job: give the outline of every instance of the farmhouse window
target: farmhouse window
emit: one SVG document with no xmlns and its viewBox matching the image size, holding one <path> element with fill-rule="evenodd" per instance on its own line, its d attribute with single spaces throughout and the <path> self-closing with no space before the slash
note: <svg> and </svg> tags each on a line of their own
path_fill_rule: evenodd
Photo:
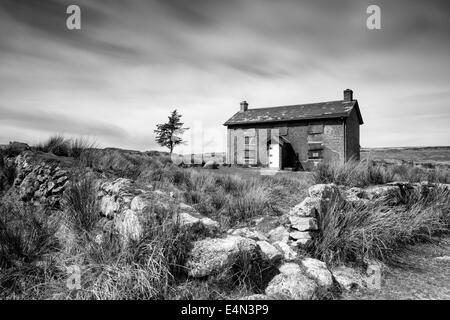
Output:
<svg viewBox="0 0 450 320">
<path fill-rule="evenodd" d="M 287 136 L 288 134 L 288 127 L 284 126 L 286 127 L 280 127 L 279 130 L 279 135 L 282 136 Z"/>
<path fill-rule="evenodd" d="M 322 150 L 323 148 L 323 146 L 321 142 L 312 142 L 308 143 L 308 149 L 309 151 Z"/>
<path fill-rule="evenodd" d="M 308 127 L 308 134 L 322 134 L 324 131 L 324 125 L 322 124 L 310 124 Z"/>
<path fill-rule="evenodd" d="M 311 150 L 309 151 L 308 152 L 308 158 L 311 159 L 322 159 L 323 157 L 323 150 Z"/>
<path fill-rule="evenodd" d="M 244 160 L 245 164 L 255 164 L 255 138 L 254 136 L 245 136 L 244 139 Z"/>
<path fill-rule="evenodd" d="M 311 159 L 322 159 L 323 157 L 323 144 L 320 142 L 312 142 L 308 143 L 308 158 Z"/>
</svg>

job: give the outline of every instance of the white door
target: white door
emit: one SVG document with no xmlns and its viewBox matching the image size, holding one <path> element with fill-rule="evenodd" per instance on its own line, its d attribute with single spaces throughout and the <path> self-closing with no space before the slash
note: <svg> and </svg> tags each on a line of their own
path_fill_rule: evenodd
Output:
<svg viewBox="0 0 450 320">
<path fill-rule="evenodd" d="M 280 167 L 280 147 L 278 143 L 276 144 L 270 144 L 269 149 L 269 167 L 279 169 Z"/>
</svg>

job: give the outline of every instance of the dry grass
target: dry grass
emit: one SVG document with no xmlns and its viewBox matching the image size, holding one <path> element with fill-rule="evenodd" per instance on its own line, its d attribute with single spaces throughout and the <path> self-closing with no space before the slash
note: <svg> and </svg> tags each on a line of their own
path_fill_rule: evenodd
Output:
<svg viewBox="0 0 450 320">
<path fill-rule="evenodd" d="M 97 198 L 94 179 L 90 177 L 85 177 L 78 181 L 72 181 L 64 193 L 63 202 L 63 206 L 66 208 L 64 213 L 67 221 L 71 224 L 72 228 L 78 233 L 91 232 L 94 228 L 99 219 L 99 207 L 97 202 Z"/>
<path fill-rule="evenodd" d="M 370 159 L 384 161 L 413 162 L 418 163 L 427 163 L 433 165 L 441 165 L 450 164 L 450 147 L 406 147 L 402 148 L 361 148 L 361 159 Z"/>
<path fill-rule="evenodd" d="M 82 169 L 64 195 L 65 211 L 53 213 L 50 220 L 48 213 L 28 208 L 0 206 L 0 294 L 1 298 L 28 299 L 58 298 L 63 299 L 224 299 L 262 292 L 270 277 L 276 272 L 271 265 L 265 263 L 256 255 L 238 255 L 230 268 L 206 281 L 188 278 L 183 266 L 193 241 L 206 235 L 201 232 L 189 233 L 171 222 L 175 207 L 151 206 L 146 213 L 147 220 L 144 224 L 144 237 L 138 241 L 131 241 L 124 245 L 115 231 L 105 232 L 101 244 L 96 239 L 103 218 L 99 216 L 93 179 L 85 177 Z M 80 165 L 113 177 L 133 178 L 139 184 L 149 185 L 174 194 L 178 201 L 186 202 L 203 214 L 220 222 L 222 230 L 250 223 L 256 216 L 279 216 L 304 199 L 313 182 L 298 174 L 262 176 L 256 172 L 244 176 L 234 173 L 225 173 L 221 170 L 183 169 L 173 165 L 168 156 L 114 149 L 98 150 L 81 141 L 69 140 L 56 136 L 42 146 L 42 150 L 64 154 L 78 157 Z M 408 244 L 420 241 L 428 241 L 431 236 L 449 228 L 449 193 L 439 188 L 424 193 L 414 193 L 406 197 L 384 199 L 367 206 L 355 207 L 336 203 L 328 215 L 319 219 L 321 233 L 308 250 L 314 256 L 331 264 L 344 262 L 362 263 L 366 257 L 389 261 Z M 334 165 L 320 166 L 314 176 L 316 182 L 325 183 L 331 182 L 349 186 L 364 186 L 399 180 L 417 181 L 422 180 L 448 182 L 448 172 L 400 166 L 388 167 L 368 162 L 350 162 L 341 166 Z M 81 269 L 81 290 L 71 290 L 66 285 L 67 275 L 66 268 L 77 264 Z M 67 233 L 76 234 L 74 242 L 67 246 L 56 235 L 55 221 L 68 227 Z"/>
<path fill-rule="evenodd" d="M 450 237 L 447 235 L 442 237 L 436 238 L 436 241 L 411 245 L 406 247 L 404 251 L 399 254 L 398 263 L 394 266 L 389 267 L 383 278 L 383 283 L 380 290 L 371 291 L 365 290 L 361 290 L 350 292 L 345 292 L 342 298 L 350 300 L 447 300 L 450 298 L 450 270 L 448 262 L 442 261 L 437 257 L 450 256 Z"/>
<path fill-rule="evenodd" d="M 35 150 L 47 153 L 51 153 L 57 156 L 68 157 L 72 157 L 75 159 L 83 161 L 84 164 L 86 162 L 92 157 L 91 153 L 96 149 L 96 143 L 92 142 L 88 139 L 83 137 L 73 138 L 67 138 L 59 134 L 57 134 L 50 137 L 47 141 L 39 143 L 34 147 Z"/>
<path fill-rule="evenodd" d="M 54 155 L 61 156 L 69 156 L 70 150 L 70 140 L 61 135 L 57 134 L 57 135 L 52 136 L 46 141 L 42 143 L 37 144 L 35 147 L 38 151 L 41 151 L 47 153 L 53 153 Z"/>
<path fill-rule="evenodd" d="M 331 264 L 346 263 L 362 263 L 366 257 L 388 262 L 393 260 L 396 255 L 405 245 L 420 241 L 429 241 L 432 236 L 448 230 L 450 219 L 450 192 L 443 188 L 435 188 L 426 193 L 417 191 L 403 200 L 403 204 L 395 207 L 391 206 L 392 199 L 386 198 L 366 206 L 359 206 L 355 207 L 337 202 L 325 216 L 319 218 L 320 234 L 314 241 L 310 248 L 312 255 Z"/>
<path fill-rule="evenodd" d="M 33 207 L 19 206 L 15 206 L 9 203 L 0 206 L 0 268 L 4 268 L 12 265 L 16 262 L 21 263 L 33 262 L 38 257 L 48 253 L 56 246 L 56 240 L 53 236 L 55 231 L 52 226 L 48 225 L 46 221 L 46 213 L 41 210 L 35 211 Z"/>
<path fill-rule="evenodd" d="M 101 244 L 96 241 L 96 226 L 99 219 L 93 184 L 93 180 L 86 178 L 73 182 L 66 192 L 64 199 L 67 208 L 63 215 L 56 213 L 59 218 L 54 220 L 69 227 L 65 232 L 76 234 L 75 241 L 66 247 L 61 247 L 56 235 L 57 229 L 51 229 L 49 215 L 43 214 L 36 218 L 36 213 L 19 209 L 13 214 L 15 221 L 2 219 L 0 226 L 2 268 L 0 274 L 1 298 L 26 299 L 163 299 L 194 295 L 193 288 L 187 288 L 182 285 L 186 280 L 185 261 L 190 250 L 192 241 L 204 236 L 202 233 L 191 233 L 172 222 L 173 207 L 152 206 L 147 209 L 146 216 L 148 220 L 143 222 L 144 236 L 138 241 L 129 241 L 126 245 L 119 240 L 119 235 L 114 231 L 104 234 Z M 218 299 L 239 292 L 250 291 L 262 286 L 262 268 L 267 266 L 259 265 L 259 260 L 242 257 L 237 257 L 236 262 L 229 271 L 212 280 L 211 286 L 203 292 L 196 292 L 204 298 L 213 296 Z M 66 271 L 70 266 L 78 266 L 81 271 L 81 290 L 73 290 L 65 285 L 69 275 Z M 200 190 L 208 186 L 211 182 L 196 175 L 191 184 Z M 225 287 L 221 285 L 226 277 L 229 281 Z M 5 212 L 10 212 L 10 208 L 3 208 Z"/>
<path fill-rule="evenodd" d="M 91 141 L 87 138 L 79 137 L 80 138 L 76 138 L 70 139 L 70 149 L 69 156 L 72 157 L 76 159 L 83 159 L 83 157 L 89 157 L 90 155 L 89 153 L 96 149 L 96 143 Z"/>
<path fill-rule="evenodd" d="M 75 242 L 71 247 L 65 248 L 58 246 L 58 241 L 55 235 L 57 230 L 49 228 L 49 220 L 47 215 L 42 215 L 41 220 L 37 220 L 34 212 L 20 211 L 14 212 L 13 217 L 6 221 L 3 214 L 0 223 L 1 257 L 0 288 L 2 298 L 38 299 L 49 298 L 76 299 L 163 299 L 169 295 L 176 283 L 176 278 L 185 272 L 183 267 L 193 236 L 172 223 L 172 211 L 158 212 L 162 220 L 157 224 L 155 218 L 145 224 L 144 237 L 138 241 L 132 241 L 125 245 L 119 240 L 119 236 L 114 232 L 105 235 L 102 243 L 95 242 L 95 235 L 92 231 L 97 211 L 87 211 L 91 206 L 92 195 L 79 191 L 91 188 L 89 183 L 74 185 L 69 193 L 74 193 L 71 202 L 70 213 L 62 217 L 69 220 L 70 232 L 76 232 L 77 236 Z M 81 290 L 72 290 L 65 285 L 69 276 L 66 272 L 67 267 L 77 265 L 81 270 Z M 10 208 L 3 208 L 9 212 Z"/>
<path fill-rule="evenodd" d="M 116 149 L 103 149 L 101 150 L 94 150 L 90 155 L 89 161 L 85 163 L 85 167 L 90 167 L 96 171 L 109 173 L 115 176 L 127 178 L 134 180 L 138 179 L 141 174 L 145 172 L 151 176 L 150 180 L 155 181 L 159 180 L 159 170 L 163 170 L 171 161 L 169 156 L 165 154 L 157 155 L 153 155 L 150 153 L 143 153 L 135 151 L 131 151 Z"/>
<path fill-rule="evenodd" d="M 7 190 L 13 183 L 14 180 L 16 176 L 16 171 L 15 167 L 7 164 L 4 160 L 1 151 L 0 154 L 0 196 L 1 196 L 3 192 Z"/>
<path fill-rule="evenodd" d="M 169 191 L 176 190 L 181 191 L 179 200 L 193 206 L 202 214 L 218 220 L 224 230 L 247 223 L 256 216 L 279 215 L 288 211 L 290 207 L 299 202 L 305 197 L 311 181 L 299 178 L 295 175 L 291 176 L 263 176 L 256 172 L 252 175 L 243 177 L 237 174 L 222 173 L 220 169 L 215 171 L 200 169 L 183 169 L 169 164 L 157 166 L 154 161 L 151 168 L 146 169 L 139 175 L 137 182 L 145 184 L 150 184 Z"/>
<path fill-rule="evenodd" d="M 376 184 L 383 184 L 395 181 L 402 181 L 417 182 L 426 181 L 433 182 L 450 183 L 450 171 L 445 169 L 439 168 L 426 169 L 405 165 L 385 165 L 368 160 L 366 161 L 349 161 L 343 164 L 334 163 L 326 164 L 319 164 L 315 170 L 314 175 L 316 183 L 334 183 L 339 185 L 363 187 Z"/>
<path fill-rule="evenodd" d="M 59 273 L 53 260 L 49 258 L 53 252 L 59 250 L 60 246 L 55 236 L 56 226 L 49 223 L 47 217 L 48 213 L 31 207 L 25 207 L 2 203 L 0 206 L 0 298 L 12 297 L 16 296 L 21 297 L 30 291 L 37 295 L 40 291 L 38 288 L 42 283 L 47 283 Z"/>
</svg>

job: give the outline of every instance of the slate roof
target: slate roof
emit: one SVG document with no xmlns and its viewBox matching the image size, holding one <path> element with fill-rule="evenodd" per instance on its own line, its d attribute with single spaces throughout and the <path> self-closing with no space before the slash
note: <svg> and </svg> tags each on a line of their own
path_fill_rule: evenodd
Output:
<svg viewBox="0 0 450 320">
<path fill-rule="evenodd" d="M 226 126 L 233 125 L 246 124 L 289 121 L 304 120 L 321 119 L 349 117 L 353 109 L 356 109 L 360 124 L 363 124 L 363 120 L 356 100 L 348 101 L 338 100 L 340 101 L 333 101 L 307 104 L 283 106 L 266 108 L 261 108 L 249 109 L 245 112 L 239 111 L 223 124 Z"/>
</svg>

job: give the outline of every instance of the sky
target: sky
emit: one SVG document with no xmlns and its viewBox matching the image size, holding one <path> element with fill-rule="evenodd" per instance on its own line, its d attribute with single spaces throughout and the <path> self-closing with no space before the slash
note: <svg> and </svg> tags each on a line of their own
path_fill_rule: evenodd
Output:
<svg viewBox="0 0 450 320">
<path fill-rule="evenodd" d="M 250 108 L 266 107 L 343 99 L 343 89 L 351 88 L 360 106 L 364 122 L 361 128 L 361 147 L 427 146 L 450 145 L 450 64 L 449 1 L 386 1 L 342 0 L 338 1 L 260 0 L 139 0 L 120 1 L 110 0 L 0 0 L 0 144 L 12 141 L 22 141 L 32 144 L 43 141 L 55 132 L 71 137 L 83 136 L 93 140 L 100 146 L 142 150 L 163 150 L 155 143 L 153 131 L 157 123 L 165 122 L 171 110 L 176 109 L 183 115 L 185 126 L 191 128 L 184 136 L 189 143 L 180 149 L 196 152 L 225 151 L 225 121 L 238 111 L 240 101 L 247 100 Z M 67 6 L 76 3 L 81 9 L 81 30 L 67 30 Z M 366 8 L 373 3 L 381 8 L 381 30 L 368 30 Z"/>
</svg>

